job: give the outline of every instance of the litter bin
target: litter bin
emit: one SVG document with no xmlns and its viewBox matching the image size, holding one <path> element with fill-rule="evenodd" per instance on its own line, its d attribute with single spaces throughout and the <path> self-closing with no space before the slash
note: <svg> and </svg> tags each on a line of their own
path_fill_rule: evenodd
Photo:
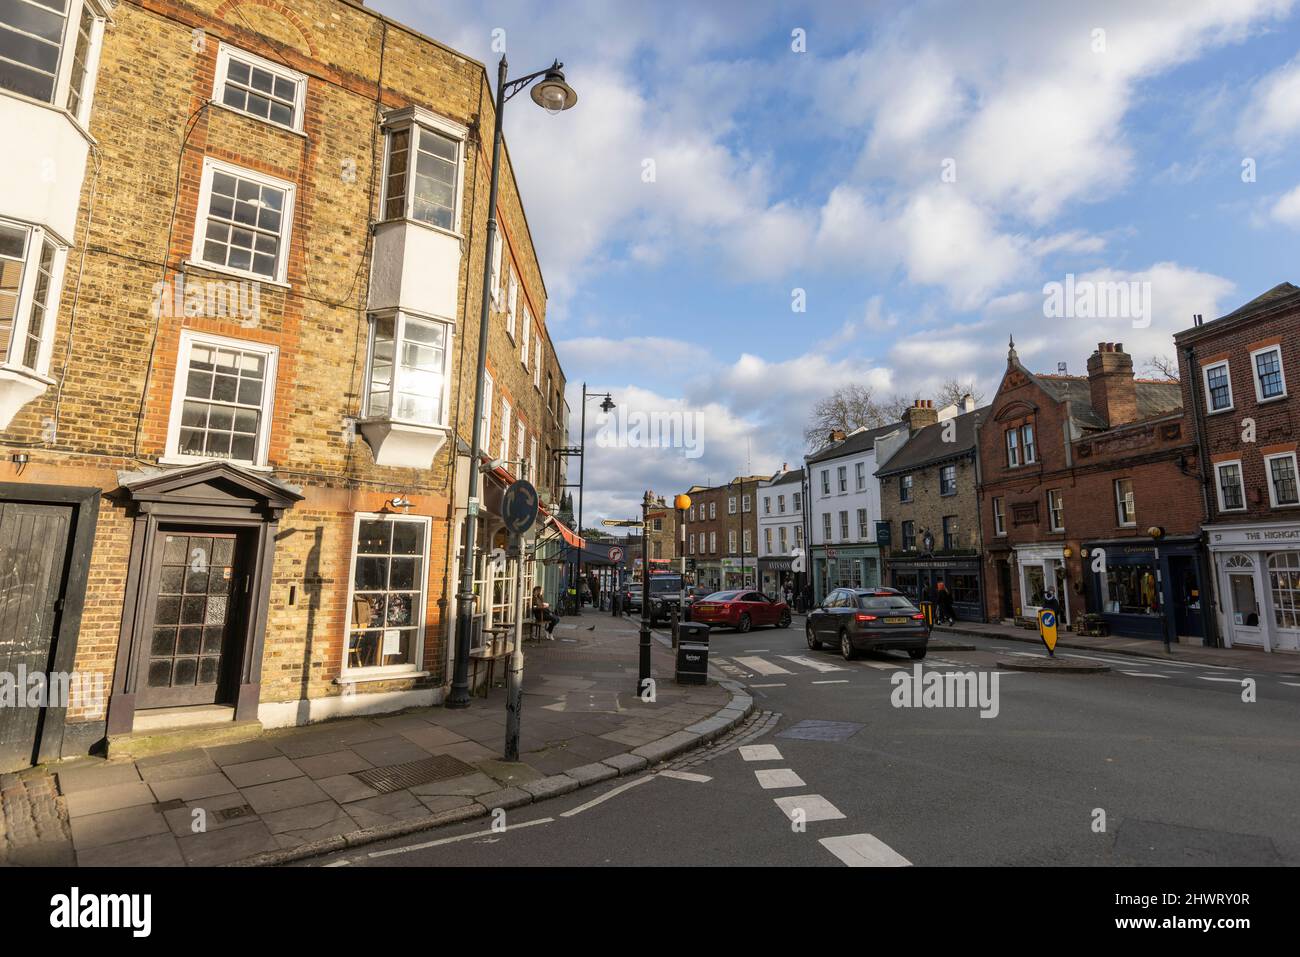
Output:
<svg viewBox="0 0 1300 957">
<path fill-rule="evenodd" d="M 678 684 L 707 684 L 707 677 L 709 642 L 709 628 L 707 624 L 691 622 L 682 622 L 678 624 L 679 634 L 676 664 L 676 679 Z"/>
</svg>

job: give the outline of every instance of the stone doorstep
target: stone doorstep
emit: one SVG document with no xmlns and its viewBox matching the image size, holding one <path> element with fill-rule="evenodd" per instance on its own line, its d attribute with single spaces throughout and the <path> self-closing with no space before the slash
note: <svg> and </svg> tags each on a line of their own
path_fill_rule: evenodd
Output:
<svg viewBox="0 0 1300 957">
<path fill-rule="evenodd" d="M 263 725 L 257 720 L 228 722 L 109 736 L 107 740 L 106 757 L 112 760 L 123 758 L 135 759 L 172 751 L 178 751 L 201 747 L 205 748 L 248 741 L 258 738 L 263 732 Z"/>
<path fill-rule="evenodd" d="M 233 867 L 278 866 L 345 849 L 398 838 L 490 814 L 497 809 L 509 809 L 590 786 L 618 775 L 627 775 L 649 767 L 652 762 L 643 754 L 627 751 L 570 771 L 483 794 L 471 803 L 442 810 L 420 818 L 379 825 L 278 850 L 262 853 L 224 865 Z M 708 743 L 734 727 L 754 709 L 752 699 L 741 705 L 734 695 L 726 706 L 714 714 L 713 718 L 724 718 L 724 723 L 715 731 L 696 733 L 680 731 L 652 743 L 671 756 Z M 616 772 L 608 777 L 594 768 L 604 765 Z M 573 771 L 591 780 L 578 780 Z"/>
</svg>

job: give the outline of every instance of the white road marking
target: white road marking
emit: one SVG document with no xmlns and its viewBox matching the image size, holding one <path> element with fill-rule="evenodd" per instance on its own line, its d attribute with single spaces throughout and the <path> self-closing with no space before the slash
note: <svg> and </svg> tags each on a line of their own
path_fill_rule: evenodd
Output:
<svg viewBox="0 0 1300 957">
<path fill-rule="evenodd" d="M 848 679 L 840 679 L 836 680 L 816 680 L 810 683 L 816 685 L 823 685 L 836 684 L 849 683 Z"/>
<path fill-rule="evenodd" d="M 820 843 L 849 867 L 880 867 L 911 866 L 911 862 L 896 852 L 871 834 L 858 834 L 820 839 Z"/>
<path fill-rule="evenodd" d="M 1121 671 L 1120 673 L 1125 675 L 1137 677 L 1162 678 L 1168 679 L 1172 676 L 1155 673 L 1150 673 L 1130 671 Z"/>
<path fill-rule="evenodd" d="M 775 802 L 792 821 L 796 820 L 796 813 L 802 810 L 804 822 L 840 819 L 846 818 L 835 806 L 819 794 L 804 795 L 775 798 Z"/>
<path fill-rule="evenodd" d="M 346 859 L 331 862 L 322 866 L 329 867 L 336 867 L 349 866 L 351 862 Z"/>
<path fill-rule="evenodd" d="M 1242 685 L 1242 679 L 1200 675 L 1201 676 L 1196 676 L 1201 680 L 1232 683 L 1238 685 Z"/>
<path fill-rule="evenodd" d="M 1061 656 L 1079 658 L 1132 667 L 1155 664 L 1166 666 L 1189 668 L 1200 670 L 1238 670 L 1227 666 L 1218 666 L 1175 661 L 1161 658 L 1150 658 L 1139 656 L 1109 656 L 1089 655 L 1062 651 Z"/>
<path fill-rule="evenodd" d="M 658 776 L 698 783 L 706 783 L 712 780 L 710 776 L 689 772 L 673 770 L 669 769 L 664 771 L 658 772 Z"/>
<path fill-rule="evenodd" d="M 864 661 L 861 663 L 868 667 L 883 670 L 894 670 L 903 668 L 903 665 L 881 662 Z"/>
<path fill-rule="evenodd" d="M 751 654 L 766 653 L 770 652 L 770 649 L 746 649 L 743 651 L 747 654 Z"/>
<path fill-rule="evenodd" d="M 734 659 L 737 663 L 762 675 L 789 675 L 793 672 L 758 657 L 748 656 L 746 657 L 738 657 Z"/>
<path fill-rule="evenodd" d="M 374 858 L 410 852 L 482 837 L 489 837 L 502 832 L 495 832 L 490 829 L 482 831 L 396 848 L 380 851 L 370 852 L 367 857 Z M 508 826 L 507 830 L 514 830 L 553 822 L 555 818 L 547 817 Z"/>
<path fill-rule="evenodd" d="M 613 797 L 631 788 L 648 782 L 654 779 L 654 775 L 648 775 L 628 781 L 616 787 L 594 799 L 562 813 L 561 817 L 570 817 L 596 806 Z"/>
<path fill-rule="evenodd" d="M 760 786 L 765 789 L 778 789 L 805 786 L 805 782 L 791 769 L 784 768 L 782 769 L 761 769 L 754 772 Z"/>
<path fill-rule="evenodd" d="M 786 683 L 754 683 L 749 686 L 753 688 L 767 688 L 786 687 Z"/>
<path fill-rule="evenodd" d="M 782 756 L 777 746 L 768 744 L 740 746 L 739 751 L 744 761 L 758 761 L 781 760 Z"/>
<path fill-rule="evenodd" d="M 829 672 L 845 670 L 842 666 L 834 665 L 805 656 L 799 656 L 783 655 L 779 657 L 784 659 L 820 672 Z"/>
<path fill-rule="evenodd" d="M 1290 682 L 1286 682 L 1284 681 L 1280 683 L 1286 686 L 1295 687 L 1300 687 L 1300 683 Z"/>
</svg>

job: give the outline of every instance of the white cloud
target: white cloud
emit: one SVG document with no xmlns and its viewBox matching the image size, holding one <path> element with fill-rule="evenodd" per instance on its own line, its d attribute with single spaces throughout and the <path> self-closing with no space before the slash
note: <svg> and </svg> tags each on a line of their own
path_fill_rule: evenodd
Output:
<svg viewBox="0 0 1300 957">
<path fill-rule="evenodd" d="M 1295 229 L 1300 229 L 1300 186 L 1297 186 L 1279 198 L 1271 208 L 1271 216 L 1273 220 Z"/>
<path fill-rule="evenodd" d="M 1300 133 L 1300 55 L 1267 75 L 1256 84 L 1251 93 L 1249 103 L 1240 120 L 1237 133 L 1241 147 L 1249 154 L 1259 154 L 1275 152 L 1280 149 L 1293 137 Z"/>
</svg>

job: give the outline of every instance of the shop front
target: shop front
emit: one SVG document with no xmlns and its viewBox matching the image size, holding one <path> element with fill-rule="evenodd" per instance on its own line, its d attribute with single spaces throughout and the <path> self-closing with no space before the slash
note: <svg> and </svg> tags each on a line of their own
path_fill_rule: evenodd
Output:
<svg viewBox="0 0 1300 957">
<path fill-rule="evenodd" d="M 1237 645 L 1273 650 L 1300 651 L 1300 522 L 1209 526 L 1205 529 L 1220 601 L 1222 634 L 1225 647 Z"/>
<path fill-rule="evenodd" d="M 743 557 L 735 558 L 730 557 L 720 559 L 720 569 L 722 577 L 722 588 L 727 589 L 753 588 L 757 579 L 758 564 L 755 558 Z"/>
<path fill-rule="evenodd" d="M 923 557 L 911 556 L 887 559 L 889 586 L 899 589 L 913 601 L 936 600 L 938 583 L 942 582 L 953 598 L 954 615 L 959 620 L 984 621 L 983 590 L 979 556 L 966 557 Z"/>
<path fill-rule="evenodd" d="M 1202 589 L 1196 537 L 1157 540 L 1147 538 L 1083 543 L 1081 554 L 1087 591 L 1087 607 L 1091 612 L 1102 615 L 1111 635 L 1164 640 L 1167 630 L 1170 639 L 1199 643 L 1204 640 L 1205 626 L 1202 614 Z"/>
<path fill-rule="evenodd" d="M 695 563 L 694 574 L 696 586 L 709 590 L 710 592 L 722 590 L 722 564 L 717 560 L 697 559 Z"/>
<path fill-rule="evenodd" d="M 1019 604 L 1018 614 L 1024 617 L 1036 618 L 1049 591 L 1053 592 L 1061 603 L 1065 626 L 1072 622 L 1072 601 L 1077 604 L 1078 596 L 1072 596 L 1068 587 L 1065 566 L 1065 547 L 1059 543 L 1016 545 L 1014 549 L 1015 561 L 1013 571 L 1018 584 Z"/>
<path fill-rule="evenodd" d="M 879 545 L 864 546 L 838 546 L 814 550 L 813 565 L 816 594 L 819 600 L 838 587 L 854 588 L 874 587 L 881 585 Z"/>
<path fill-rule="evenodd" d="M 797 594 L 801 584 L 798 580 L 799 576 L 793 569 L 794 558 L 788 557 L 766 557 L 758 560 L 761 590 L 770 597 L 783 598 L 788 587 L 792 594 Z"/>
</svg>

